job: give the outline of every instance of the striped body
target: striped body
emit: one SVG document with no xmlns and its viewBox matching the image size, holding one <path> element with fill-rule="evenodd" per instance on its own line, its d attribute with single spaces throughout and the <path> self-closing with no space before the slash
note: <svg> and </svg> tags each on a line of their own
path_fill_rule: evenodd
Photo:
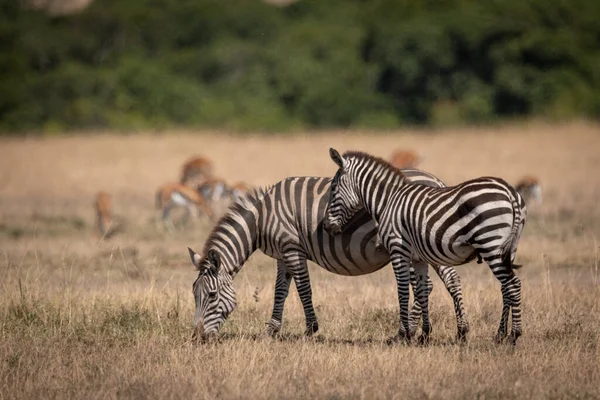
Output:
<svg viewBox="0 0 600 400">
<path fill-rule="evenodd" d="M 390 259 L 386 249 L 376 249 L 377 229 L 369 214 L 364 210 L 357 214 L 345 228 L 342 235 L 331 235 L 322 227 L 330 192 L 330 178 L 304 177 L 290 177 L 272 186 L 260 203 L 263 220 L 258 246 L 265 254 L 277 259 L 281 259 L 288 246 L 292 245 L 305 255 L 307 259 L 329 271 L 340 275 L 355 276 L 367 274 L 377 271 L 389 263 Z M 420 184 L 442 186 L 445 185 L 434 176 L 419 170 L 405 170 L 405 173 Z M 283 225 L 278 229 L 272 229 L 274 224 Z M 279 236 L 285 228 L 285 236 Z"/>
<path fill-rule="evenodd" d="M 267 255 L 277 259 L 277 278 L 273 314 L 269 324 L 269 332 L 274 333 L 280 330 L 284 305 L 292 278 L 295 283 L 304 308 L 306 319 L 306 334 L 312 334 L 319 328 L 314 311 L 307 265 L 308 259 L 330 272 L 342 275 L 355 276 L 371 273 L 380 269 L 390 262 L 389 254 L 384 250 L 376 248 L 377 231 L 374 222 L 366 212 L 358 215 L 341 235 L 331 235 L 325 231 L 323 224 L 330 188 L 330 178 L 294 177 L 283 180 L 255 198 L 242 198 L 219 222 L 205 245 L 204 257 L 198 257 L 194 263 L 201 272 L 213 268 L 205 261 L 210 251 L 218 252 L 224 276 L 235 276 L 246 260 L 256 250 L 260 250 Z M 459 330 L 466 334 L 468 326 L 463 307 L 460 280 L 453 268 L 441 267 L 436 269 L 454 299 Z M 442 182 L 433 176 L 418 170 L 406 170 L 406 174 L 422 184 L 443 186 Z M 218 330 L 225 318 L 217 324 L 206 326 L 205 320 L 212 321 L 213 315 L 209 312 L 195 321 L 201 332 L 208 333 Z M 206 297 L 204 285 L 196 285 L 194 291 L 196 299 Z M 420 314 L 420 307 L 416 304 L 412 317 L 414 330 Z M 225 281 L 218 286 L 229 289 Z"/>
<path fill-rule="evenodd" d="M 383 245 L 390 253 L 397 280 L 401 314 L 400 336 L 411 336 L 408 318 L 408 295 L 409 263 L 414 263 L 419 282 L 425 282 L 428 269 L 423 267 L 424 263 L 435 265 L 461 265 L 477 257 L 486 261 L 502 285 L 504 308 L 498 335 L 502 339 L 506 334 L 508 313 L 512 306 L 513 316 L 512 337 L 515 342 L 521 333 L 520 304 L 520 281 L 513 271 L 513 262 L 526 216 L 525 203 L 513 188 L 501 179 L 485 177 L 465 182 L 454 187 L 436 188 L 413 184 L 398 170 L 385 161 L 364 153 L 350 152 L 341 157 L 333 148 L 330 155 L 340 168 L 334 178 L 325 222 L 328 230 L 334 233 L 339 232 L 355 214 L 364 208 L 377 223 Z M 420 340 L 428 340 L 429 330 L 427 289 L 417 287 L 418 302 L 423 308 L 423 335 Z"/>
</svg>

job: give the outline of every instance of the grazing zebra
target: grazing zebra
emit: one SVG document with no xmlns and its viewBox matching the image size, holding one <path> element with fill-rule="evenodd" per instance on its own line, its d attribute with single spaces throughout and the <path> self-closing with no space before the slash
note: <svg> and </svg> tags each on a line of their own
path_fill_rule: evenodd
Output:
<svg viewBox="0 0 600 400">
<path fill-rule="evenodd" d="M 522 332 L 521 321 L 521 282 L 512 270 L 519 267 L 513 263 L 518 243 L 526 218 L 525 204 L 514 188 L 501 179 L 486 177 L 468 181 L 453 187 L 439 188 L 416 185 L 407 180 L 402 172 L 383 160 L 361 152 L 348 152 L 341 156 L 335 149 L 330 149 L 330 156 L 339 168 L 331 184 L 331 193 L 324 223 L 327 230 L 332 233 L 339 233 L 355 214 L 364 208 L 376 222 L 383 245 L 389 251 L 397 282 L 400 307 L 400 322 L 399 337 L 412 338 L 408 317 L 409 266 L 412 261 L 417 279 L 416 296 L 422 309 L 423 331 L 419 341 L 427 341 L 431 330 L 428 315 L 427 291 L 422 286 L 427 277 L 426 263 L 434 265 L 462 265 L 476 258 L 485 260 L 502 286 L 503 308 L 497 339 L 502 340 L 507 334 L 508 317 L 512 306 L 512 327 L 511 338 L 514 344 Z"/>
<path fill-rule="evenodd" d="M 329 195 L 330 178 L 303 177 L 292 177 L 280 182 L 258 195 L 248 195 L 232 205 L 228 213 L 217 223 L 204 247 L 203 257 L 190 250 L 192 262 L 200 272 L 193 288 L 196 304 L 195 325 L 200 336 L 217 332 L 235 305 L 235 293 L 232 286 L 232 280 L 250 255 L 257 249 L 277 260 L 277 275 L 272 316 L 268 324 L 268 332 L 275 335 L 281 328 L 284 305 L 292 278 L 295 283 L 304 309 L 306 320 L 306 334 L 310 335 L 318 330 L 318 325 L 313 306 L 307 260 L 311 260 L 328 271 L 342 275 L 355 276 L 374 272 L 389 263 L 389 253 L 376 248 L 376 233 L 375 225 L 366 211 L 355 218 L 342 235 L 332 236 L 323 229 L 323 220 Z M 464 338 L 469 328 L 463 305 L 460 277 L 452 267 L 436 267 L 436 271 L 453 297 L 459 335 Z M 444 187 L 443 183 L 433 176 L 419 170 L 405 170 L 405 174 L 415 181 L 423 184 Z M 420 316 L 420 308 L 416 301 L 411 316 L 411 329 L 415 330 Z M 431 290 L 431 281 L 428 281 L 427 290 Z"/>
</svg>

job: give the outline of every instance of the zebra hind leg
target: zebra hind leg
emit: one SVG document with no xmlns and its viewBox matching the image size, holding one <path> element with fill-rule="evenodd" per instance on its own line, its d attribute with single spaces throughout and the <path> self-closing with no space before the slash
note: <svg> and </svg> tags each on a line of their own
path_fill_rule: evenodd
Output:
<svg viewBox="0 0 600 400">
<path fill-rule="evenodd" d="M 274 297 L 274 304 L 271 318 L 267 325 L 267 332 L 269 336 L 275 336 L 281 331 L 284 305 L 289 292 L 289 289 L 292 277 L 291 273 L 287 269 L 282 261 L 278 259 L 277 264 L 277 274 Z"/>
<path fill-rule="evenodd" d="M 416 295 L 417 291 L 417 281 L 414 268 L 411 264 L 410 275 L 410 284 L 412 288 L 413 292 L 413 306 L 412 306 L 409 318 L 409 325 L 410 329 L 411 337 L 415 335 L 420 321 L 422 313 L 422 308 L 418 296 Z M 433 289 L 433 283 L 427 275 L 427 296 L 429 296 Z"/>
<path fill-rule="evenodd" d="M 517 340 L 522 334 L 521 309 L 521 283 L 519 278 L 515 275 L 511 266 L 504 265 L 500 257 L 484 258 L 492 270 L 496 278 L 500 281 L 503 301 L 502 313 L 499 327 L 495 338 L 496 342 L 502 342 L 508 337 L 508 320 L 512 308 L 512 325 L 510 341 L 515 345 Z"/>
<path fill-rule="evenodd" d="M 412 338 L 409 325 L 409 317 L 408 313 L 409 299 L 410 264 L 409 260 L 405 259 L 402 255 L 397 254 L 392 256 L 392 264 L 397 284 L 397 288 L 400 312 L 400 324 L 397 339 L 408 341 Z"/>
<path fill-rule="evenodd" d="M 318 331 L 319 327 L 312 301 L 312 292 L 306 258 L 296 252 L 293 252 L 284 256 L 285 265 L 292 274 L 305 314 L 306 323 L 305 336 L 311 336 Z"/>
<path fill-rule="evenodd" d="M 457 341 L 465 341 L 470 328 L 467 315 L 465 311 L 462 292 L 462 287 L 460 278 L 455 268 L 448 266 L 443 266 L 433 265 L 433 268 L 442 281 L 453 300 L 457 323 Z"/>
</svg>

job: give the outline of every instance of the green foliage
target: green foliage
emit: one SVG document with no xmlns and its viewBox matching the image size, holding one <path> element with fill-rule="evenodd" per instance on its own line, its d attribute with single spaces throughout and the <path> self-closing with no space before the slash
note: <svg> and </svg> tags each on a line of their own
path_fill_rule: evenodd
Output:
<svg viewBox="0 0 600 400">
<path fill-rule="evenodd" d="M 411 0 L 335 1 L 302 0 L 281 9 L 258 0 L 233 0 L 226 6 L 212 0 L 141 0 L 133 2 L 114 0 L 96 1 L 80 13 L 67 16 L 51 16 L 22 7 L 14 0 L 0 0 L 0 132 L 34 130 L 51 132 L 71 129 L 108 128 L 126 130 L 176 126 L 215 127 L 237 130 L 281 131 L 302 127 L 361 127 L 391 130 L 403 123 L 436 125 L 482 123 L 500 118 L 536 116 L 558 120 L 600 116 L 600 4 L 595 1 L 493 0 L 488 2 Z"/>
</svg>

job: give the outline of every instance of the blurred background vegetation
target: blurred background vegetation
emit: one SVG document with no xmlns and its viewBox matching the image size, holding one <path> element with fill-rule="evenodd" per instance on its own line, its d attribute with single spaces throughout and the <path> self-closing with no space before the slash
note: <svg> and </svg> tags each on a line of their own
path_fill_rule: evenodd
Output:
<svg viewBox="0 0 600 400">
<path fill-rule="evenodd" d="M 537 118 L 564 120 L 578 118 L 598 119 L 600 115 L 600 0 L 367 0 L 301 0 L 286 6 L 277 6 L 257 0 L 96 0 L 77 12 L 62 13 L 20 0 L 0 0 L 0 131 L 7 135 L 26 131 L 51 132 L 108 128 L 124 131 L 178 127 L 217 128 L 239 131 L 276 131 L 354 127 L 390 130 L 405 125 L 452 125 L 493 122 L 506 119 Z"/>
</svg>

